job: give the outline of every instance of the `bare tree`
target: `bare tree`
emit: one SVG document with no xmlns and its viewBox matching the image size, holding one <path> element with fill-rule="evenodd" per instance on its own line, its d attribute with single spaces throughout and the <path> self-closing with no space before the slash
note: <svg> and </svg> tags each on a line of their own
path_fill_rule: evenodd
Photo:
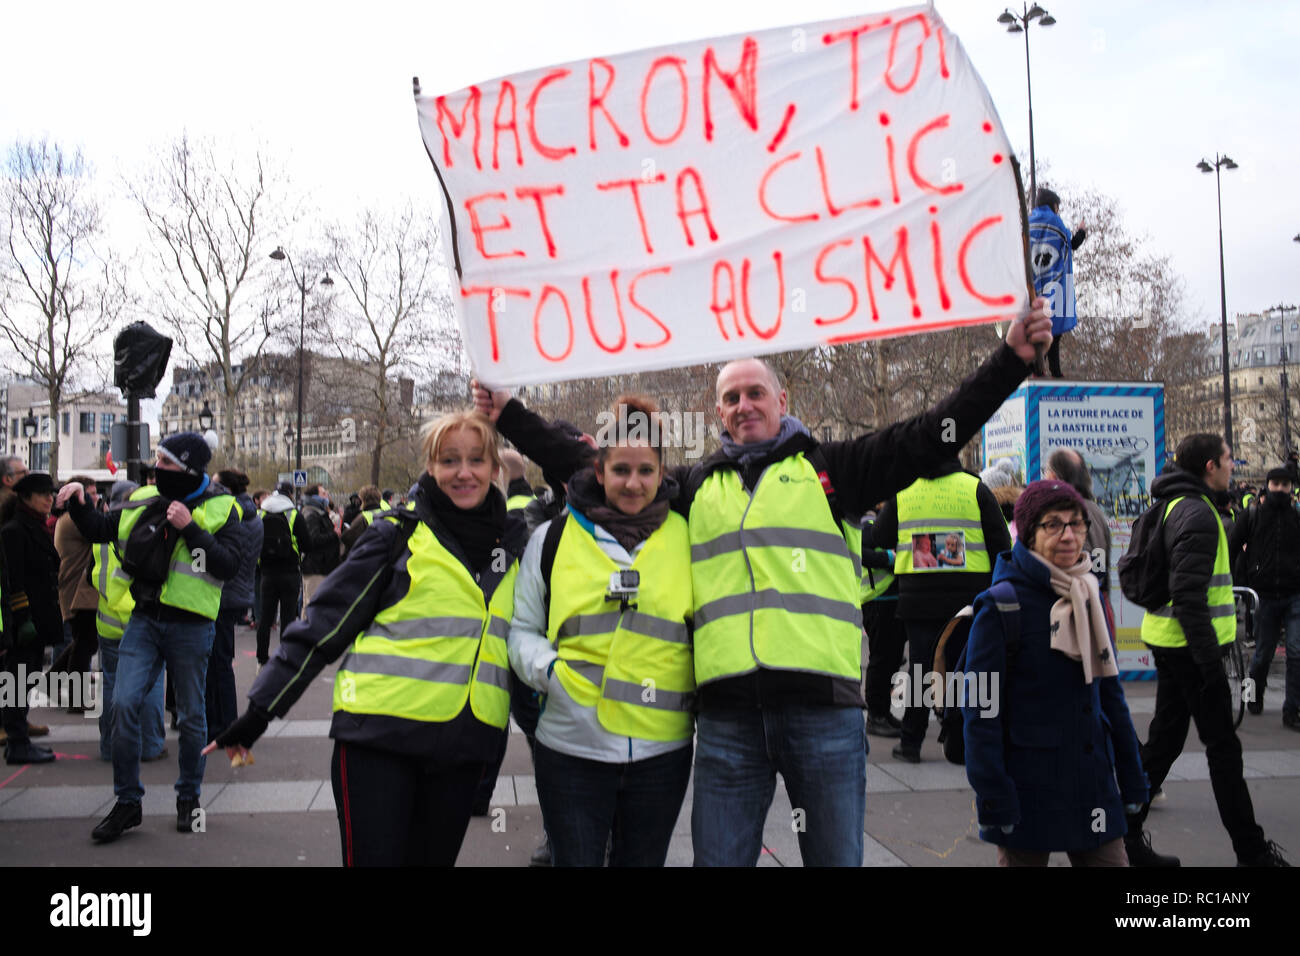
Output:
<svg viewBox="0 0 1300 956">
<path fill-rule="evenodd" d="M 71 396 L 76 379 L 94 360 L 94 344 L 117 319 L 127 299 L 118 266 L 94 246 L 102 231 L 101 210 L 90 192 L 90 170 L 79 149 L 68 156 L 58 143 L 28 141 L 14 145 L 9 153 L 2 202 L 7 220 L 4 261 L 0 269 L 0 329 L 16 357 L 15 371 L 24 372 L 46 390 L 50 412 L 50 473 L 58 478 L 59 443 L 60 406 Z"/>
<path fill-rule="evenodd" d="M 370 447 L 370 483 L 379 483 L 385 449 L 410 437 L 416 427 L 413 411 L 414 375 L 454 363 L 460 348 L 450 293 L 441 278 L 443 270 L 439 236 L 435 227 L 409 204 L 393 213 L 366 209 L 350 224 L 332 226 L 328 231 L 327 267 L 336 277 L 335 309 L 327 311 L 317 330 L 354 376 L 351 389 L 340 381 L 349 402 L 363 417 L 367 427 L 364 437 Z"/>
<path fill-rule="evenodd" d="M 272 172 L 260 150 L 243 162 L 221 156 L 211 141 L 194 141 L 186 133 L 164 150 L 141 183 L 127 183 L 131 194 L 149 224 L 159 273 L 157 308 L 160 317 L 175 333 L 182 350 L 206 372 L 211 389 L 222 398 L 223 448 L 234 454 L 234 426 L 239 394 L 267 343 L 277 331 L 282 296 L 272 288 L 259 283 L 267 257 L 266 247 L 282 225 L 278 173 Z"/>
</svg>

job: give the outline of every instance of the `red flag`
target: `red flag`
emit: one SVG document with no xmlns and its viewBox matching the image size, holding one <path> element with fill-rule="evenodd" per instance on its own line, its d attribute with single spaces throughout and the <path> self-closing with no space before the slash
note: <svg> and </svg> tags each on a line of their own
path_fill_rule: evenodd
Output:
<svg viewBox="0 0 1300 956">
<path fill-rule="evenodd" d="M 105 454 L 106 466 L 110 473 L 115 475 L 118 469 L 114 461 L 111 450 Z"/>
</svg>

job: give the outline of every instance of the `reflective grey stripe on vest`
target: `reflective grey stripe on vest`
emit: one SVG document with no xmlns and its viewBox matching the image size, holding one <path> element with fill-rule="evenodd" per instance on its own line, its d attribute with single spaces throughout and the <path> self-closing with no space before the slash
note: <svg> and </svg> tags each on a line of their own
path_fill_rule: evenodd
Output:
<svg viewBox="0 0 1300 956">
<path fill-rule="evenodd" d="M 1018 612 L 1022 609 L 1018 603 L 1010 603 L 994 602 L 998 611 L 1005 612 Z"/>
<path fill-rule="evenodd" d="M 861 627 L 861 607 L 857 604 L 850 604 L 811 594 L 787 594 L 775 589 L 766 589 L 758 592 L 727 596 L 708 603 L 695 612 L 694 620 L 697 631 L 715 620 L 760 609 L 782 609 L 789 613 L 816 614 Z"/>
<path fill-rule="evenodd" d="M 348 653 L 339 668 L 354 673 L 400 677 L 432 682 L 455 684 L 468 684 L 472 671 L 471 665 L 455 664 L 389 655 Z"/>
<path fill-rule="evenodd" d="M 605 682 L 602 694 L 605 699 L 666 711 L 688 711 L 692 703 L 693 694 L 665 690 L 649 685 L 643 685 L 614 679 L 610 679 Z"/>
<path fill-rule="evenodd" d="M 203 581 L 219 589 L 223 587 L 224 582 L 205 572 L 200 572 L 194 569 L 192 562 L 188 563 L 184 561 L 174 560 L 171 565 L 171 572 Z"/>
<path fill-rule="evenodd" d="M 725 533 L 705 542 L 691 545 L 691 562 L 700 562 L 723 554 L 741 550 L 743 542 L 746 547 L 779 547 L 802 548 L 847 558 L 851 553 L 842 535 L 794 527 L 762 527 Z"/>
<path fill-rule="evenodd" d="M 99 546 L 100 553 L 99 558 L 99 593 L 107 597 L 108 583 L 108 550 L 109 545 L 105 543 Z"/>
<path fill-rule="evenodd" d="M 604 673 L 604 666 L 581 660 L 561 660 L 572 670 L 585 678 L 597 686 L 601 685 Z"/>
<path fill-rule="evenodd" d="M 480 638 L 482 631 L 482 619 L 465 617 L 426 617 L 385 623 L 374 621 L 365 630 L 364 635 L 396 640 L 439 638 Z"/>
<path fill-rule="evenodd" d="M 508 619 L 493 614 L 490 618 L 487 628 L 487 633 L 504 640 L 508 638 L 510 627 L 510 623 Z"/>
<path fill-rule="evenodd" d="M 977 530 L 982 530 L 982 521 L 975 519 L 945 518 L 936 518 L 932 519 L 915 519 L 898 522 L 898 531 L 909 530 L 915 528 L 967 528 Z"/>
<path fill-rule="evenodd" d="M 110 616 L 102 611 L 97 611 L 97 617 L 98 621 L 112 628 L 120 630 L 124 630 L 124 623 Z"/>
<path fill-rule="evenodd" d="M 1208 587 L 1219 587 L 1232 586 L 1233 582 L 1231 574 L 1217 574 L 1211 576 Z"/>
<path fill-rule="evenodd" d="M 558 633 L 560 637 L 570 637 L 610 633 L 621 625 L 624 630 L 674 643 L 689 643 L 689 633 L 684 623 L 669 620 L 637 611 L 630 610 L 626 612 L 615 611 L 574 616 L 563 622 Z"/>
<path fill-rule="evenodd" d="M 510 686 L 509 679 L 509 670 L 491 662 L 480 660 L 477 681 L 508 691 Z"/>
<path fill-rule="evenodd" d="M 964 549 L 967 552 L 977 552 L 984 553 L 987 549 L 983 543 L 967 542 Z M 895 550 L 899 552 L 911 552 L 913 547 L 911 542 L 908 542 L 897 545 Z"/>
<path fill-rule="evenodd" d="M 1236 609 L 1235 604 L 1219 604 L 1209 606 L 1209 613 L 1211 618 L 1228 617 L 1233 617 L 1236 613 Z M 1159 609 L 1146 612 L 1156 616 L 1166 618 L 1170 618 L 1174 617 L 1174 612 L 1172 606 L 1166 606 Z"/>
</svg>

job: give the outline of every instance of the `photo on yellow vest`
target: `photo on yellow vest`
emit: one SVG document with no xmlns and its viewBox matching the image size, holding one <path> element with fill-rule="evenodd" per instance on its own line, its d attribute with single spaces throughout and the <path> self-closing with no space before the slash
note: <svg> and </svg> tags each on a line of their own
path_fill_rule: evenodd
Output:
<svg viewBox="0 0 1300 956">
<path fill-rule="evenodd" d="M 964 570 L 966 566 L 966 553 L 965 532 L 959 530 L 912 534 L 912 564 L 914 570 Z"/>
</svg>

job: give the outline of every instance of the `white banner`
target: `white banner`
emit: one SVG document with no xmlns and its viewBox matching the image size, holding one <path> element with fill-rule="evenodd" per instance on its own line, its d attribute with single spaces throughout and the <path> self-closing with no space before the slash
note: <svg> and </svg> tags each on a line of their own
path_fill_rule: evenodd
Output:
<svg viewBox="0 0 1300 956">
<path fill-rule="evenodd" d="M 893 12 L 692 42 L 530 71 L 416 101 L 422 136 L 444 190 L 464 338 L 476 373 L 492 385 L 513 385 L 677 366 L 1009 319 L 1028 303 L 1017 191 L 1009 144 L 989 96 L 957 39 L 928 6 Z"/>
</svg>

